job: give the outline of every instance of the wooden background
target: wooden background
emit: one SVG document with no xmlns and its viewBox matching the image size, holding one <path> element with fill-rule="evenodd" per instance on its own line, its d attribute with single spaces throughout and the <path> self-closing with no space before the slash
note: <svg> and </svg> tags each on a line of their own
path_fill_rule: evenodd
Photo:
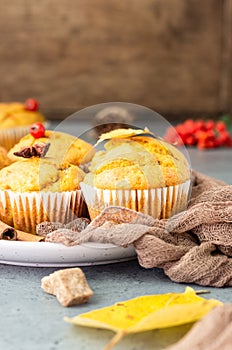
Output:
<svg viewBox="0 0 232 350">
<path fill-rule="evenodd" d="M 62 118 L 84 107 L 104 102 L 121 101 L 139 104 L 152 108 L 167 117 L 176 116 L 183 117 L 189 115 L 214 115 L 224 112 L 230 112 L 232 108 L 232 78 L 231 73 L 232 51 L 232 0 L 57 0 L 0 0 L 0 101 L 24 100 L 29 97 L 34 97 L 39 100 L 42 110 L 51 118 Z"/>
</svg>

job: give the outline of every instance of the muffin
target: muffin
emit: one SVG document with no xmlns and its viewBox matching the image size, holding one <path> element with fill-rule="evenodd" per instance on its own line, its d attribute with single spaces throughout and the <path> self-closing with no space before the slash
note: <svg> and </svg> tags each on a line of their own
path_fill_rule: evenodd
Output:
<svg viewBox="0 0 232 350">
<path fill-rule="evenodd" d="M 94 147 L 90 144 L 81 139 L 66 133 L 58 132 L 49 130 L 45 130 L 43 137 L 36 138 L 30 134 L 28 134 L 22 138 L 16 145 L 9 150 L 8 155 L 9 159 L 13 162 L 18 161 L 19 157 L 14 154 L 16 152 L 20 152 L 20 150 L 26 147 L 33 146 L 40 143 L 51 144 L 46 154 L 46 158 L 56 159 L 57 163 L 65 165 L 66 164 L 81 165 L 79 164 L 87 163 L 91 160 L 95 152 Z"/>
<path fill-rule="evenodd" d="M 148 130 L 144 130 L 118 129 L 101 136 L 101 140 L 109 139 L 105 144 L 105 150 L 97 152 L 92 160 L 90 171 L 80 185 L 87 204 L 91 219 L 95 218 L 106 206 L 115 205 L 125 207 L 153 216 L 155 218 L 168 218 L 186 208 L 190 184 L 190 170 L 188 162 L 184 155 L 174 146 L 154 137 Z"/>
<path fill-rule="evenodd" d="M 83 181 L 85 174 L 78 166 L 71 164 L 61 165 L 54 159 L 49 158 L 45 156 L 44 158 L 33 157 L 15 162 L 0 170 L 0 220 L 17 229 L 35 234 L 37 224 L 44 221 L 67 223 L 81 216 L 86 215 L 86 207 L 82 197 L 79 185 L 80 181 Z"/>
<path fill-rule="evenodd" d="M 8 103 L 0 103 L 0 145 L 4 147 L 8 150 L 16 143 L 20 140 L 20 138 L 28 133 L 30 125 L 35 122 L 41 122 L 46 124 L 45 118 L 38 110 L 38 104 L 36 100 L 32 99 L 28 99 L 25 103 L 14 102 Z"/>
<path fill-rule="evenodd" d="M 7 155 L 7 150 L 3 147 L 0 146 L 0 169 L 1 169 L 6 166 L 8 166 L 11 162 Z"/>
</svg>

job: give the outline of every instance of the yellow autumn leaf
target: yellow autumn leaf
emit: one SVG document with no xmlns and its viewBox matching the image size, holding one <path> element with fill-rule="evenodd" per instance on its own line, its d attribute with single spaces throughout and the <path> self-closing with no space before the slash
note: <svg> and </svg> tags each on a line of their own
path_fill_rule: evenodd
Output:
<svg viewBox="0 0 232 350">
<path fill-rule="evenodd" d="M 142 129 L 133 129 L 130 128 L 126 129 L 116 129 L 106 133 L 101 134 L 98 141 L 97 141 L 96 145 L 105 140 L 107 140 L 117 138 L 126 138 L 143 134 L 149 134 L 153 135 L 153 134 L 148 128 Z"/>
<path fill-rule="evenodd" d="M 172 293 L 142 296 L 122 302 L 119 302 L 111 306 L 91 311 L 87 313 L 81 314 L 72 318 L 65 317 L 65 321 L 78 325 L 90 327 L 109 329 L 117 333 L 109 344 L 105 348 L 105 350 L 111 349 L 125 334 L 141 332 L 156 329 L 171 327 L 193 322 L 199 320 L 213 308 L 223 304 L 219 301 L 213 299 L 207 300 L 201 297 L 190 287 L 187 286 L 184 293 Z"/>
</svg>

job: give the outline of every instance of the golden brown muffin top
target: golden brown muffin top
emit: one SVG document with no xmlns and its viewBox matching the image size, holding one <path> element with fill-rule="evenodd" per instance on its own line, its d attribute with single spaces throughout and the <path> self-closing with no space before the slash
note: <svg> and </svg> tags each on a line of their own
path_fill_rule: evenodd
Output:
<svg viewBox="0 0 232 350">
<path fill-rule="evenodd" d="M 13 152 L 18 152 L 22 149 L 29 146 L 33 146 L 40 143 L 50 143 L 50 146 L 46 154 L 46 158 L 56 159 L 57 164 L 69 164 L 78 165 L 89 162 L 92 158 L 95 152 L 94 147 L 90 144 L 83 140 L 74 136 L 65 133 L 48 130 L 45 131 L 45 136 L 41 138 L 35 138 L 30 134 L 23 137 L 13 148 L 8 151 L 8 157 L 13 161 L 18 161 L 19 157 L 15 156 Z"/>
<path fill-rule="evenodd" d="M 6 166 L 8 166 L 11 162 L 7 155 L 7 150 L 3 147 L 0 146 L 0 169 L 1 169 Z"/>
<path fill-rule="evenodd" d="M 22 126 L 29 125 L 35 122 L 44 122 L 45 118 L 40 112 L 27 110 L 26 111 L 25 106 L 23 103 L 13 102 L 11 103 L 0 103 L 0 129 L 5 129 L 9 128 Z"/>
<path fill-rule="evenodd" d="M 190 172 L 189 165 L 184 155 L 176 148 L 168 143 L 148 135 L 137 136 L 132 134 L 132 135 L 121 138 L 114 137 L 105 144 L 105 150 L 96 153 L 92 160 L 92 164 L 90 168 L 91 172 L 85 178 L 84 182 L 101 189 L 141 189 L 156 188 L 176 185 L 187 181 L 190 177 Z M 114 135 L 118 134 L 114 130 Z"/>
<path fill-rule="evenodd" d="M 21 160 L 10 165 L 0 170 L 0 190 L 11 190 L 15 192 L 24 192 L 43 191 L 58 192 L 75 190 L 79 189 L 79 183 L 85 178 L 85 173 L 78 167 L 74 165 L 68 164 L 65 166 L 61 167 L 47 158 L 38 158 L 34 157 L 27 161 Z"/>
</svg>

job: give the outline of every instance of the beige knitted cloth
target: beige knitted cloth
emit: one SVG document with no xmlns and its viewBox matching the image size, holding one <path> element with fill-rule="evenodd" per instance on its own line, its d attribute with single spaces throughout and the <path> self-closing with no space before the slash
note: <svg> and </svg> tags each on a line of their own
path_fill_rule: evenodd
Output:
<svg viewBox="0 0 232 350">
<path fill-rule="evenodd" d="M 163 269 L 165 273 L 174 281 L 178 282 L 193 283 L 206 286 L 232 286 L 232 186 L 193 171 L 193 183 L 191 199 L 187 210 L 174 216 L 170 219 L 158 220 L 131 210 L 119 207 L 110 207 L 106 209 L 81 232 L 76 238 L 69 241 L 67 245 L 73 245 L 88 241 L 110 243 L 125 247 L 134 243 L 140 265 L 146 268 L 158 267 Z M 55 236 L 60 232 L 54 232 Z"/>
<path fill-rule="evenodd" d="M 232 350 L 232 304 L 225 304 L 222 306 L 216 307 L 207 314 L 204 318 L 197 322 L 187 334 L 178 342 L 170 347 L 166 348 L 166 350 L 189 350 L 187 349 L 196 350 Z"/>
</svg>

